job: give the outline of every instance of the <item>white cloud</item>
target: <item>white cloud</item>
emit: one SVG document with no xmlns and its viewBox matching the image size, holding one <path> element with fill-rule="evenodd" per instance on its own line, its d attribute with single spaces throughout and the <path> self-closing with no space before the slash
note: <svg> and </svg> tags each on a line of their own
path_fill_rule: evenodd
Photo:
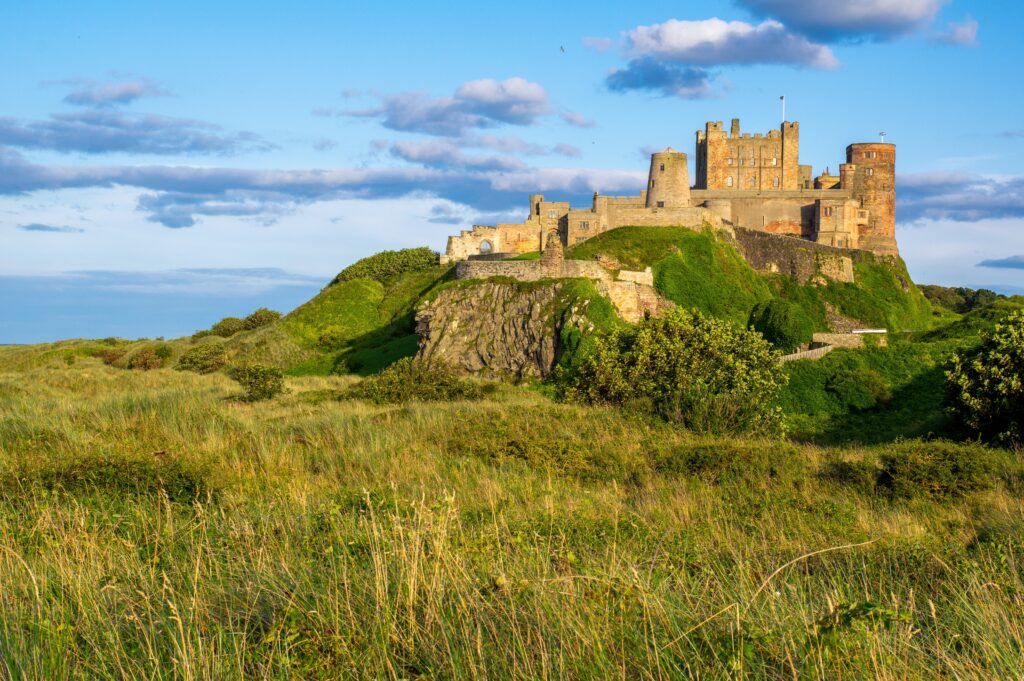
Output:
<svg viewBox="0 0 1024 681">
<path fill-rule="evenodd" d="M 744 6 L 759 16 L 773 17 L 782 21 L 791 28 L 818 39 L 836 39 L 866 37 L 878 40 L 888 39 L 920 29 L 932 21 L 937 13 L 950 0 L 817 0 L 813 2 L 802 0 L 737 0 L 740 5 Z"/>
<path fill-rule="evenodd" d="M 934 37 L 937 41 L 952 45 L 971 47 L 975 47 L 978 45 L 977 36 L 979 25 L 977 21 L 968 15 L 962 22 L 949 22 L 946 31 L 938 33 Z"/>
</svg>

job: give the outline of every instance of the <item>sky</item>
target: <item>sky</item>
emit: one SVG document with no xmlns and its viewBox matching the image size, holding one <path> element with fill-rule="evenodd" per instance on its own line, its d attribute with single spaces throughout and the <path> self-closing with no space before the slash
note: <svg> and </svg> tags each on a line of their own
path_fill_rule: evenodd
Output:
<svg viewBox="0 0 1024 681">
<path fill-rule="evenodd" d="M 176 337 L 264 305 L 286 311 L 308 299 L 350 262 L 382 250 L 426 245 L 443 252 L 447 235 L 481 224 L 525 218 L 529 192 L 588 206 L 591 193 L 634 194 L 644 187 L 649 152 L 669 146 L 693 155 L 694 133 L 707 122 L 740 118 L 745 132 L 768 132 L 782 120 L 779 96 L 786 96 L 786 118 L 801 122 L 801 163 L 835 172 L 849 143 L 884 139 L 897 147 L 897 241 L 914 281 L 1024 293 L 1024 56 L 1019 47 L 1024 11 L 1021 3 L 957 0 L 749 0 L 625 3 L 607 9 L 591 2 L 440 3 L 266 2 L 54 2 L 0 3 L 0 280 L 0 343 L 40 342 L 73 337 Z"/>
</svg>

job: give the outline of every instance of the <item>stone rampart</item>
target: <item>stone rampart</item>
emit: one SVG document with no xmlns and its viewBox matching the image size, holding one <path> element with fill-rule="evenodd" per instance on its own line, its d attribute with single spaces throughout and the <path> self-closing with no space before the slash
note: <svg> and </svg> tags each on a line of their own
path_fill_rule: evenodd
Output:
<svg viewBox="0 0 1024 681">
<path fill-rule="evenodd" d="M 853 261 L 858 255 L 857 251 L 822 245 L 795 237 L 781 236 L 755 230 L 736 227 L 734 233 L 738 248 L 746 260 L 754 269 L 767 272 L 778 272 L 792 277 L 800 282 L 805 283 L 819 276 L 843 282 L 854 282 Z"/>
</svg>

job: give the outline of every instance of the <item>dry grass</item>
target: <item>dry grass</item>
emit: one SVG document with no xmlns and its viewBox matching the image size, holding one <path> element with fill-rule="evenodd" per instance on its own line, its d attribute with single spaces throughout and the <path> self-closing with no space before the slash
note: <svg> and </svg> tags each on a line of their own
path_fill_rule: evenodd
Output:
<svg viewBox="0 0 1024 681">
<path fill-rule="evenodd" d="M 329 399 L 354 381 L 344 377 L 288 378 L 289 394 L 270 402 L 247 404 L 229 399 L 240 391 L 228 378 L 161 370 L 129 373 L 83 357 L 68 366 L 59 352 L 42 359 L 24 349 L 0 349 L 0 678 L 319 678 L 622 679 L 725 678 L 1018 678 L 1024 675 L 1024 583 L 1021 499 L 1000 481 L 993 490 L 948 503 L 888 501 L 818 475 L 827 459 L 860 459 L 871 452 L 701 438 L 608 410 L 554 404 L 534 391 L 504 386 L 484 401 L 383 407 Z M 697 446 L 740 451 L 791 448 L 767 469 L 752 459 L 748 469 L 714 477 L 658 473 L 653 460 Z M 824 548 L 871 543 L 805 557 Z"/>
</svg>

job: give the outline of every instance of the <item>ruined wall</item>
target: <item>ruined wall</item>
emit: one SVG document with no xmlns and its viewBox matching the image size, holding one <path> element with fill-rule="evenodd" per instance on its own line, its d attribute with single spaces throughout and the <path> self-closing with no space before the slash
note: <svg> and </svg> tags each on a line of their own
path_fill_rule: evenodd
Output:
<svg viewBox="0 0 1024 681">
<path fill-rule="evenodd" d="M 819 275 L 837 281 L 854 282 L 853 259 L 856 255 L 856 251 L 834 248 L 792 237 L 781 237 L 756 230 L 735 228 L 735 237 L 738 250 L 753 268 L 760 271 L 782 273 L 804 284 Z"/>
<path fill-rule="evenodd" d="M 585 278 L 597 280 L 612 280 L 611 274 L 595 261 L 564 260 L 557 269 L 552 269 L 539 260 L 529 261 L 476 261 L 467 260 L 456 263 L 456 279 L 485 279 L 493 277 L 509 277 L 521 281 L 536 281 L 548 278 Z"/>
</svg>

